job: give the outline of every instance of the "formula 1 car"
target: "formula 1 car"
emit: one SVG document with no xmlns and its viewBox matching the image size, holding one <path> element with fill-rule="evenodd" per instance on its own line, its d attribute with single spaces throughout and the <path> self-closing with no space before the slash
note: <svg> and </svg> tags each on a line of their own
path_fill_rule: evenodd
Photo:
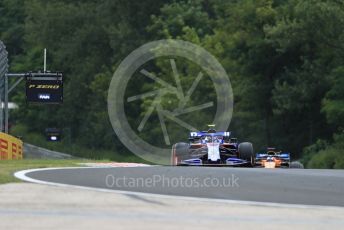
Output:
<svg viewBox="0 0 344 230">
<path fill-rule="evenodd" d="M 194 132 L 190 132 L 189 143 L 178 143 L 173 145 L 171 156 L 171 164 L 174 166 L 178 166 L 182 165 L 187 166 L 240 166 L 253 167 L 255 157 L 252 143 L 244 142 L 239 144 L 236 138 L 231 138 L 231 132 L 218 132 L 212 128 L 207 131 Z"/>
<path fill-rule="evenodd" d="M 257 153 L 256 155 L 255 162 L 256 166 L 267 168 L 287 167 L 288 169 L 290 166 L 290 153 L 286 152 L 279 151 L 274 148 L 269 147 L 266 152 Z"/>
</svg>

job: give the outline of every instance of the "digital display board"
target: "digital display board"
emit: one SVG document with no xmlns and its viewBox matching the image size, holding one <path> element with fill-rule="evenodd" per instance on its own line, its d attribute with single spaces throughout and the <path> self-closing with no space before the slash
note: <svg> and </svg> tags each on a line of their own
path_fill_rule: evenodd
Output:
<svg viewBox="0 0 344 230">
<path fill-rule="evenodd" d="M 63 102 L 63 86 L 62 75 L 56 74 L 37 74 L 33 75 L 29 75 L 26 79 L 26 96 L 27 102 L 31 103 L 52 104 L 59 104 Z"/>
</svg>

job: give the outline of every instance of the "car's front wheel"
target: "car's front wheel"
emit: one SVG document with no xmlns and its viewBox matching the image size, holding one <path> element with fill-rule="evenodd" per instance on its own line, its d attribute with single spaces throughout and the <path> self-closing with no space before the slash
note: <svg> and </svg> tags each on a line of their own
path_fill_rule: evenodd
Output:
<svg viewBox="0 0 344 230">
<path fill-rule="evenodd" d="M 242 142 L 244 143 L 240 143 L 238 147 L 239 157 L 242 159 L 247 161 L 249 166 L 253 167 L 255 164 L 254 159 L 255 161 L 255 156 L 253 147 L 252 143 L 248 142 Z"/>
<path fill-rule="evenodd" d="M 298 161 L 294 161 L 292 162 L 291 162 L 289 167 L 291 168 L 295 168 L 302 169 L 304 168 L 304 165 Z"/>
</svg>

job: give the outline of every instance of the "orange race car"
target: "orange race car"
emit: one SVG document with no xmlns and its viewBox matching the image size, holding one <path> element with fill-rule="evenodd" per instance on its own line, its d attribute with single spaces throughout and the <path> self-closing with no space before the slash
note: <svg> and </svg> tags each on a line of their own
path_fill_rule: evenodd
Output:
<svg viewBox="0 0 344 230">
<path fill-rule="evenodd" d="M 284 167 L 289 168 L 290 166 L 290 153 L 286 152 L 279 151 L 274 148 L 269 147 L 266 152 L 261 152 L 256 154 L 255 162 L 256 166 L 258 166 L 266 168 L 277 168 Z"/>
</svg>

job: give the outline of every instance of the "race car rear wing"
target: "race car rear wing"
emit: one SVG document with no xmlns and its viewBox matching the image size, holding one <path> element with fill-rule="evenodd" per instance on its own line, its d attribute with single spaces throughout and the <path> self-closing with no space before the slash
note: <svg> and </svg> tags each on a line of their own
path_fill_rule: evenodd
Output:
<svg viewBox="0 0 344 230">
<path fill-rule="evenodd" d="M 201 138 L 203 136 L 208 135 L 215 136 L 219 136 L 230 137 L 231 133 L 232 132 L 225 131 L 227 132 L 218 132 L 210 133 L 206 131 L 201 131 L 199 132 L 190 132 L 190 137 L 195 138 Z"/>
</svg>

